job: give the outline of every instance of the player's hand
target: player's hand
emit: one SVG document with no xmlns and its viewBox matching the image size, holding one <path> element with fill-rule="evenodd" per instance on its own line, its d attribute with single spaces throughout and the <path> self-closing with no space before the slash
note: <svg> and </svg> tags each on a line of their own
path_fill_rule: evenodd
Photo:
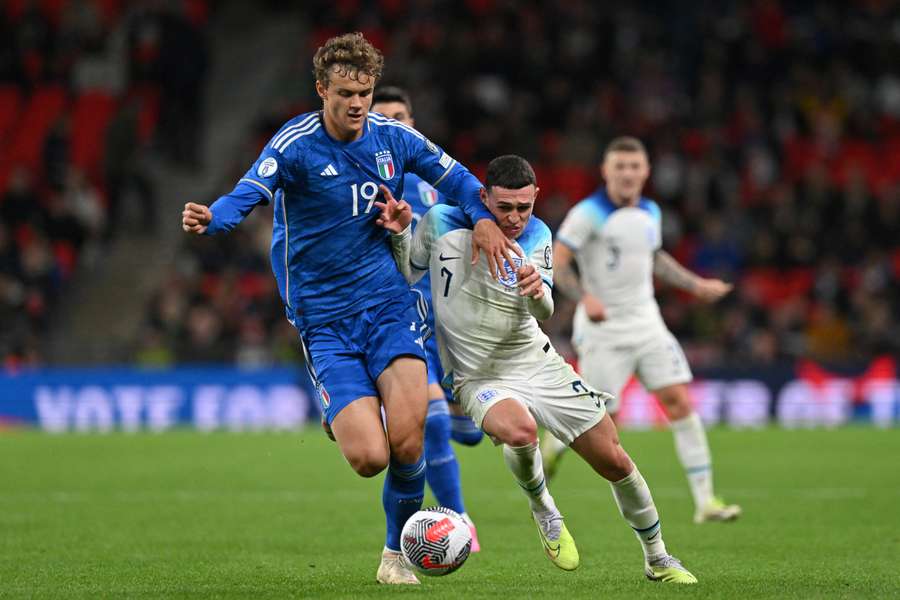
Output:
<svg viewBox="0 0 900 600">
<path fill-rule="evenodd" d="M 733 289 L 733 285 L 718 279 L 700 279 L 693 291 L 694 295 L 703 301 L 711 303 L 720 299 L 729 293 Z"/>
<path fill-rule="evenodd" d="M 184 205 L 184 209 L 182 213 L 182 227 L 185 232 L 200 234 L 205 233 L 212 218 L 212 214 L 209 208 L 204 205 L 189 202 Z"/>
<path fill-rule="evenodd" d="M 584 294 L 581 300 L 581 302 L 585 308 L 586 313 L 589 319 L 593 322 L 599 322 L 606 319 L 606 313 L 604 304 L 594 296 L 590 294 Z"/>
<path fill-rule="evenodd" d="M 482 249 L 486 253 L 489 271 L 495 280 L 499 280 L 504 259 L 510 265 L 514 264 L 510 250 L 519 256 L 524 256 L 514 241 L 506 237 L 494 221 L 486 218 L 478 220 L 474 228 L 472 240 L 472 265 L 477 264 L 480 257 L 479 253 Z"/>
<path fill-rule="evenodd" d="M 402 233 L 412 221 L 412 213 L 411 206 L 404 200 L 396 200 L 388 187 L 383 184 L 379 186 L 386 202 L 374 202 L 375 206 L 381 210 L 381 214 L 375 223 L 396 234 Z"/>
<path fill-rule="evenodd" d="M 530 264 L 526 264 L 519 268 L 516 274 L 519 288 L 519 295 L 524 296 L 530 296 L 536 300 L 540 300 L 544 296 L 543 281 L 539 272 Z"/>
</svg>

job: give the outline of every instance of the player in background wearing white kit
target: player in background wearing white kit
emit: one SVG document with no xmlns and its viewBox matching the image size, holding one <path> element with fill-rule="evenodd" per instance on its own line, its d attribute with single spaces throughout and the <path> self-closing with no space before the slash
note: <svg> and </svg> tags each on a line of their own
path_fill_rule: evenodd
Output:
<svg viewBox="0 0 900 600">
<path fill-rule="evenodd" d="M 573 344 L 578 355 L 580 372 L 589 385 L 615 393 L 617 398 L 606 407 L 614 416 L 618 409 L 618 396 L 633 373 L 659 400 L 670 422 L 678 457 L 686 473 L 695 505 L 694 522 L 731 521 L 741 514 L 740 506 L 727 504 L 714 494 L 711 456 L 703 423 L 691 405 L 687 384 L 693 377 L 680 345 L 663 322 L 654 294 L 653 276 L 710 303 L 718 300 L 733 288 L 719 279 L 704 279 L 681 266 L 661 248 L 661 211 L 656 203 L 640 195 L 651 169 L 644 145 L 633 136 L 614 139 L 606 148 L 601 169 L 606 185 L 573 207 L 558 230 L 554 248 L 557 288 L 578 303 L 573 324 Z M 542 442 L 545 471 L 552 477 L 567 443 L 548 432 Z M 573 257 L 577 263 L 580 277 L 572 269 Z"/>
<path fill-rule="evenodd" d="M 619 443 L 616 427 L 604 410 L 610 395 L 590 389 L 554 349 L 536 321 L 552 316 L 552 239 L 548 227 L 531 213 L 538 190 L 533 169 L 523 158 L 510 155 L 497 158 L 489 163 L 482 199 L 505 235 L 517 242 L 524 258 L 513 257 L 514 267 L 507 262 L 495 280 L 485 259 L 473 261 L 471 224 L 459 208 L 443 205 L 431 207 L 411 235 L 412 213 L 406 201 L 397 202 L 385 188 L 379 223 L 393 233 L 392 246 L 400 270 L 411 284 L 430 271 L 437 332 L 442 362 L 452 380 L 454 394 L 465 410 L 503 449 L 504 459 L 529 501 L 546 555 L 560 569 L 573 570 L 580 564 L 577 548 L 546 485 L 537 437 L 538 423 L 571 446 L 596 472 L 609 481 L 620 512 L 637 535 L 644 552 L 645 575 L 653 580 L 692 584 L 698 580 L 665 550 L 658 514 L 646 482 Z"/>
</svg>

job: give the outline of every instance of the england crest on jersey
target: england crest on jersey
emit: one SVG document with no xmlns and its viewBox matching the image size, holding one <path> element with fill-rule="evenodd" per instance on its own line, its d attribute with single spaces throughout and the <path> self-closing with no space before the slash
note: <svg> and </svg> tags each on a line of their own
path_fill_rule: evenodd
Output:
<svg viewBox="0 0 900 600">
<path fill-rule="evenodd" d="M 390 150 L 382 150 L 375 153 L 376 162 L 379 174 L 382 179 L 386 181 L 392 179 L 395 173 L 395 168 L 392 156 Z"/>
<path fill-rule="evenodd" d="M 507 288 L 514 289 L 517 285 L 517 278 L 516 274 L 517 270 L 523 266 L 524 261 L 521 257 L 514 256 L 512 257 L 515 267 L 511 266 L 504 258 L 503 263 L 503 270 L 499 275 L 499 280 L 501 284 Z"/>
</svg>

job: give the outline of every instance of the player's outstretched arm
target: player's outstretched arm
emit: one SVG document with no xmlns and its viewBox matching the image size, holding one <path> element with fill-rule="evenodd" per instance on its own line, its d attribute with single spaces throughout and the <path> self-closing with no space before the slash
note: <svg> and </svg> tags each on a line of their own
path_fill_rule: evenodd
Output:
<svg viewBox="0 0 900 600">
<path fill-rule="evenodd" d="M 189 202 L 184 205 L 184 209 L 182 213 L 182 227 L 185 232 L 200 234 L 205 233 L 212 219 L 212 214 L 208 206 Z"/>
<path fill-rule="evenodd" d="M 689 292 L 698 298 L 706 302 L 714 302 L 720 299 L 733 289 L 732 285 L 717 279 L 709 279 L 703 278 L 693 273 L 679 264 L 673 257 L 663 250 L 657 250 L 654 255 L 654 274 L 664 282 Z"/>
</svg>

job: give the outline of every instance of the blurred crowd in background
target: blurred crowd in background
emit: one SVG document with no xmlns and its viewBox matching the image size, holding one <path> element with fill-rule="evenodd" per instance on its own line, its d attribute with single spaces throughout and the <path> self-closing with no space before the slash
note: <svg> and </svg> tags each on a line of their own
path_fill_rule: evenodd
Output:
<svg viewBox="0 0 900 600">
<path fill-rule="evenodd" d="M 0 9 L 0 36 L 4 41 L 0 54 L 0 324 L 0 357 L 7 366 L 41 363 L 41 340 L 52 323 L 53 311 L 80 268 L 91 268 L 103 260 L 112 240 L 122 232 L 124 202 L 130 197 L 140 225 L 125 232 L 153 234 L 157 219 L 157 198 L 146 163 L 149 152 L 176 161 L 195 161 L 208 58 L 204 34 L 209 13 L 205 0 L 130 2 L 126 0 L 6 0 Z"/>
<path fill-rule="evenodd" d="M 664 246 L 687 268 L 736 283 L 734 293 L 716 305 L 705 305 L 664 287 L 658 294 L 665 319 L 696 368 L 777 364 L 804 356 L 829 364 L 861 363 L 881 354 L 900 355 L 900 153 L 900 5 L 895 2 L 816 3 L 769 0 L 688 5 L 671 2 L 598 3 L 578 0 L 563 3 L 485 0 L 450 2 L 431 0 L 315 0 L 284 13 L 305 24 L 291 76 L 286 76 L 220 184 L 204 202 L 229 191 L 284 120 L 319 107 L 311 73 L 311 56 L 332 35 L 359 29 L 387 55 L 384 81 L 410 90 L 418 128 L 480 176 L 491 157 L 519 153 L 535 165 L 541 192 L 535 212 L 555 230 L 570 207 L 600 184 L 598 166 L 604 144 L 617 135 L 638 135 L 648 146 L 653 171 L 646 191 L 663 209 Z M 286 320 L 268 262 L 271 208 L 259 208 L 230 236 L 185 240 L 180 256 L 149 303 L 132 358 L 141 365 L 224 361 L 253 366 L 299 362 L 296 333 Z M 122 113 L 136 89 L 156 89 L 160 125 L 147 132 L 147 106 L 137 108 L 137 138 L 175 156 L 185 148 L 161 116 L 173 101 L 172 113 L 201 115 L 203 3 L 185 2 L 189 10 L 159 16 L 155 37 L 146 33 L 147 13 L 103 12 L 99 27 L 68 31 L 65 18 L 23 41 L 22 27 L 10 25 L 20 66 L 0 65 L 3 79 L 26 96 L 49 80 L 79 94 L 80 58 L 108 52 L 114 30 L 124 31 L 127 78 L 114 97 Z M 109 199 L 109 169 L 78 174 L 72 157 L 56 157 L 48 141 L 41 156 L 43 168 L 58 175 L 36 187 L 33 172 L 8 176 L 0 235 L 0 301 L 4 310 L 26 310 L 39 321 L 64 276 L 53 227 L 54 210 L 82 223 L 87 241 L 110 235 L 115 203 Z M 197 51 L 195 99 L 188 106 L 167 96 L 164 33 L 168 27 Z M 558 296 L 556 315 L 543 325 L 562 351 L 567 352 L 573 304 Z M 66 65 L 56 65 L 54 51 L 84 47 Z M 44 58 L 41 83 L 27 67 L 34 51 Z M 88 208 L 85 187 L 101 188 L 100 208 Z M 72 120 L 47 129 L 47 136 L 72 134 Z M 117 6 L 115 2 L 68 2 L 72 5 Z M 41 194 L 41 203 L 22 202 L 26 194 Z M 106 136 L 120 117 L 112 110 Z M 77 250 L 86 241 L 64 240 Z M 155 39 L 156 54 L 144 47 Z"/>
</svg>

